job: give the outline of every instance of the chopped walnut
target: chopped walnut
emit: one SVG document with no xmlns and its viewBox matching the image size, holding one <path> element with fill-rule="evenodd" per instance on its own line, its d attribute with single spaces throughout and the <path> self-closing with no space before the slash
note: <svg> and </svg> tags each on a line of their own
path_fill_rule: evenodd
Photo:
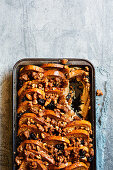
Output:
<svg viewBox="0 0 113 170">
<path fill-rule="evenodd" d="M 28 75 L 26 74 L 22 74 L 24 75 L 21 75 L 19 79 L 21 80 L 25 80 L 25 81 L 29 80 Z"/>
<path fill-rule="evenodd" d="M 102 91 L 98 89 L 96 92 L 97 97 L 98 96 L 102 96 L 103 94 L 103 92 Z"/>
<path fill-rule="evenodd" d="M 28 140 L 29 136 L 30 135 L 28 130 L 27 129 L 24 133 L 25 136 Z"/>
<path fill-rule="evenodd" d="M 31 165 L 33 169 L 36 169 L 37 167 L 37 163 L 36 162 L 32 162 L 32 165 Z"/>
<path fill-rule="evenodd" d="M 94 156 L 94 149 L 92 147 L 90 150 L 90 155 L 93 156 Z"/>
<path fill-rule="evenodd" d="M 62 58 L 61 63 L 65 65 L 68 61 L 67 59 L 63 59 Z"/>
<path fill-rule="evenodd" d="M 26 150 L 31 150 L 32 148 L 30 144 L 26 144 Z"/>
<path fill-rule="evenodd" d="M 32 96 L 30 94 L 26 94 L 26 96 L 28 100 L 32 100 Z"/>
<path fill-rule="evenodd" d="M 16 156 L 15 160 L 18 166 L 19 165 L 22 163 L 23 157 Z"/>
<path fill-rule="evenodd" d="M 38 80 L 42 79 L 43 75 L 43 73 L 40 73 L 32 72 L 32 77 L 35 79 L 40 79 Z"/>
</svg>

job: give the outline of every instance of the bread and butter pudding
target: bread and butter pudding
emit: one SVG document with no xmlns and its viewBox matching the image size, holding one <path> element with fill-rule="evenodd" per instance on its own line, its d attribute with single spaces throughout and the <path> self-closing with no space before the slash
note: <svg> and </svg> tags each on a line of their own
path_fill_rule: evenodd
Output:
<svg viewBox="0 0 113 170">
<path fill-rule="evenodd" d="M 22 170 L 30 170 L 34 169 L 39 170 L 60 170 L 58 169 L 67 170 L 86 170 L 90 169 L 90 163 L 93 159 L 94 155 L 93 142 L 92 127 L 91 122 L 88 121 L 88 117 L 89 109 L 91 108 L 90 103 L 90 90 L 89 71 L 89 67 L 78 67 L 68 66 L 66 60 L 62 60 L 62 64 L 48 63 L 42 64 L 40 67 L 35 65 L 27 65 L 20 68 L 18 76 L 18 97 L 17 120 L 18 124 L 17 139 L 17 152 L 15 160 L 17 165 L 17 169 Z"/>
</svg>

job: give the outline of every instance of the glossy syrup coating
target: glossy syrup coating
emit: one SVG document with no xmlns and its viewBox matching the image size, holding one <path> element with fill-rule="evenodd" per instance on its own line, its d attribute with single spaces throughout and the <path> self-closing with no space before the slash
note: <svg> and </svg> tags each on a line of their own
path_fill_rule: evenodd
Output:
<svg viewBox="0 0 113 170">
<path fill-rule="evenodd" d="M 92 141 L 92 130 L 91 123 L 86 119 L 90 105 L 90 85 L 88 77 L 89 73 L 89 68 L 73 67 L 68 67 L 68 63 L 67 59 L 63 59 L 61 64 L 52 64 L 54 63 L 43 64 L 42 67 L 31 65 L 26 66 L 22 68 L 19 73 L 18 86 L 18 101 L 17 118 L 18 124 L 17 147 L 17 155 L 15 160 L 19 168 L 38 169 L 69 169 L 78 168 L 89 169 L 87 161 L 90 163 L 93 159 L 94 153 Z"/>
</svg>

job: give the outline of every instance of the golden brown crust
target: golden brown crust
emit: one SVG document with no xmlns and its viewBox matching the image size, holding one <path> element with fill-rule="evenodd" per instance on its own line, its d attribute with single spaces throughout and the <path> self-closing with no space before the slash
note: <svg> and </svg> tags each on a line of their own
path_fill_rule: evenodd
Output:
<svg viewBox="0 0 113 170">
<path fill-rule="evenodd" d="M 44 83 L 43 82 L 42 80 L 39 80 L 35 79 L 37 80 L 28 81 L 24 82 L 22 87 L 18 90 L 18 96 L 19 96 L 26 90 L 28 86 L 32 86 L 32 85 L 36 84 L 36 85 L 40 83 Z"/>
<path fill-rule="evenodd" d="M 43 68 L 46 70 L 51 69 L 56 70 L 60 70 L 65 73 L 68 74 L 70 70 L 70 68 L 68 66 L 60 64 L 52 63 L 45 63 L 47 64 L 43 64 L 42 67 Z"/>
<path fill-rule="evenodd" d="M 27 162 L 25 161 L 23 161 L 18 170 L 27 170 L 28 169 L 27 166 Z"/>
<path fill-rule="evenodd" d="M 33 159 L 27 158 L 27 162 L 30 163 L 36 162 L 37 164 L 37 168 L 40 170 L 47 170 L 47 168 L 43 163 L 42 161 L 37 159 Z"/>
<path fill-rule="evenodd" d="M 37 93 L 37 94 L 42 96 L 42 98 L 45 98 L 45 94 L 44 91 L 38 88 L 34 88 L 32 89 L 28 89 L 21 94 L 19 98 L 19 102 L 21 102 L 22 99 L 26 94 L 30 94 Z"/>
<path fill-rule="evenodd" d="M 81 112 L 80 112 L 84 119 L 85 119 L 88 113 L 89 108 L 90 104 L 90 97 L 89 93 L 90 89 L 90 84 L 88 83 L 83 82 L 85 81 L 81 81 L 83 85 L 83 92 L 81 98 L 81 104 L 80 109 L 81 107 Z"/>
<path fill-rule="evenodd" d="M 23 102 L 22 102 L 18 105 L 17 114 L 23 113 L 27 111 L 28 113 L 30 111 L 34 113 L 39 114 L 38 111 L 39 113 L 40 109 L 43 109 L 41 105 L 37 104 L 33 104 L 33 102 L 31 101 L 25 101 Z M 29 110 L 29 111 L 28 112 L 28 110 Z"/>
<path fill-rule="evenodd" d="M 65 148 L 65 151 L 71 151 L 76 149 L 81 150 L 83 150 L 87 152 L 88 154 L 89 150 L 88 147 L 84 146 L 80 146 L 79 148 L 77 147 L 69 147 Z"/>
<path fill-rule="evenodd" d="M 44 140 L 46 143 L 51 144 L 64 143 L 65 143 L 69 144 L 70 142 L 66 137 L 56 136 L 48 136 L 50 137 L 46 137 Z"/>
<path fill-rule="evenodd" d="M 67 168 L 73 163 L 70 162 L 66 162 L 68 163 L 63 163 L 59 166 L 58 167 L 56 166 L 51 166 L 50 165 L 49 170 L 57 170 Z"/>
<path fill-rule="evenodd" d="M 24 140 L 19 146 L 17 149 L 17 150 L 19 153 L 23 152 L 23 150 L 26 144 L 35 144 L 35 145 L 40 147 L 42 150 L 47 151 L 48 151 L 45 147 L 43 143 L 38 140 Z"/>
<path fill-rule="evenodd" d="M 57 94 L 61 96 L 63 95 L 63 91 L 56 89 L 54 90 L 46 90 L 45 93 Z"/>
<path fill-rule="evenodd" d="M 65 76 L 62 72 L 54 70 L 47 70 L 49 71 L 45 71 L 44 74 L 45 77 L 51 76 L 52 77 L 59 77 L 63 79 L 65 79 Z"/>
<path fill-rule="evenodd" d="M 67 170 L 72 170 L 76 169 L 77 170 L 77 169 L 82 170 L 88 170 L 88 168 L 86 164 L 82 162 L 77 162 L 73 164 L 69 167 L 64 169 Z"/>
<path fill-rule="evenodd" d="M 69 72 L 69 79 L 79 76 L 81 76 L 85 74 L 85 71 L 83 70 L 73 70 Z"/>
<path fill-rule="evenodd" d="M 50 68 L 48 67 L 53 68 L 62 68 L 60 69 L 64 68 L 64 65 L 52 63 L 45 63 L 47 64 L 42 64 L 42 66 L 41 67 L 45 69 L 46 68 Z"/>
<path fill-rule="evenodd" d="M 20 73 L 22 73 L 28 71 L 42 72 L 44 72 L 44 69 L 40 67 L 33 65 L 27 65 L 25 66 L 20 69 Z"/>
<path fill-rule="evenodd" d="M 55 164 L 55 161 L 53 157 L 48 154 L 48 153 L 44 151 L 39 149 L 38 151 L 33 150 L 27 151 L 25 151 L 27 156 L 28 156 L 33 153 L 35 156 L 36 157 L 40 155 L 42 158 L 51 164 Z"/>
<path fill-rule="evenodd" d="M 74 130 L 66 134 L 67 139 L 68 138 L 72 138 L 76 137 L 81 138 L 89 138 L 89 134 L 86 130 L 82 130 L 81 129 L 77 130 Z"/>
<path fill-rule="evenodd" d="M 31 124 L 32 125 L 26 125 L 24 124 L 20 126 L 18 130 L 18 136 L 21 136 L 25 131 L 32 132 L 36 133 L 38 130 L 36 126 Z M 29 136 L 28 135 L 28 137 L 29 137 Z"/>
<path fill-rule="evenodd" d="M 66 121 L 64 119 L 59 116 L 61 115 L 56 115 L 54 111 L 50 110 L 45 110 L 44 115 L 42 116 L 47 117 L 48 117 L 52 118 L 56 120 L 62 121 Z"/>
<path fill-rule="evenodd" d="M 71 128 L 75 128 L 73 127 L 79 128 L 83 127 L 90 131 L 91 131 L 91 123 L 89 121 L 85 120 L 77 120 L 70 122 L 66 125 L 64 129 L 68 129 L 67 130 Z"/>
<path fill-rule="evenodd" d="M 35 124 L 35 121 L 37 125 L 37 123 L 43 125 L 47 124 L 45 123 L 43 118 L 39 118 L 33 113 L 24 113 L 21 117 L 19 121 L 19 127 L 27 121 L 25 120 L 32 119 L 32 122 L 33 120 Z"/>
<path fill-rule="evenodd" d="M 20 103 L 19 103 L 17 111 L 17 113 L 21 113 L 22 112 L 23 113 L 27 110 L 28 106 L 28 104 L 32 104 L 32 102 L 30 101 L 25 101 Z"/>
</svg>

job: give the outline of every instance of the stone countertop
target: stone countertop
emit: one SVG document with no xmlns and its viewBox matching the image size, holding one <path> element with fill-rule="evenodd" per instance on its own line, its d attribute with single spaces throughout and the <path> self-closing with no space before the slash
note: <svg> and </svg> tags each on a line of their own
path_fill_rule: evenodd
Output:
<svg viewBox="0 0 113 170">
<path fill-rule="evenodd" d="M 96 89 L 101 89 L 103 92 L 103 96 L 96 97 L 96 112 L 97 140 L 97 170 L 113 170 L 113 112 L 112 114 L 113 106 L 113 57 L 113 0 L 39 0 L 0 0 L 0 92 L 0 142 L 0 170 L 7 170 L 11 169 L 12 139 L 11 132 L 12 124 L 12 70 L 14 65 L 19 59 L 28 57 L 37 58 L 51 57 L 58 58 L 63 58 L 67 57 L 88 59 L 95 66 L 96 74 Z"/>
</svg>

